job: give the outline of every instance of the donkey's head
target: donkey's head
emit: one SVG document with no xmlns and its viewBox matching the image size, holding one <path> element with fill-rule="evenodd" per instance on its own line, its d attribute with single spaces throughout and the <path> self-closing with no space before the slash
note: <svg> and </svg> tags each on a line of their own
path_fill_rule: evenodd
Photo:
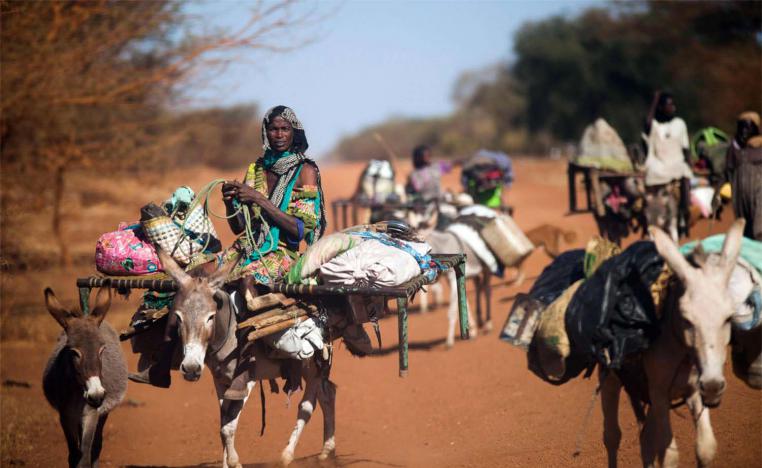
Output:
<svg viewBox="0 0 762 468">
<path fill-rule="evenodd" d="M 108 286 L 100 289 L 97 295 L 94 307 L 89 315 L 84 316 L 80 310 L 72 311 L 64 308 L 58 300 L 51 288 L 46 288 L 44 293 L 46 306 L 51 315 L 62 327 L 66 335 L 66 343 L 61 355 L 70 362 L 78 383 L 84 390 L 84 398 L 91 407 L 99 407 L 105 398 L 106 392 L 101 382 L 101 356 L 105 348 L 106 343 L 99 332 L 99 328 L 111 304 L 111 291 Z"/>
<path fill-rule="evenodd" d="M 180 368 L 184 378 L 189 381 L 197 381 L 201 376 L 203 369 L 208 345 L 215 335 L 216 324 L 215 319 L 218 309 L 218 303 L 221 299 L 221 289 L 230 270 L 235 263 L 230 261 L 229 268 L 224 268 L 210 274 L 201 274 L 197 276 L 192 276 L 187 273 L 166 253 L 159 251 L 159 257 L 165 271 L 174 279 L 178 286 L 178 290 L 174 298 L 170 313 L 177 317 L 179 335 L 182 342 L 184 355 Z"/>
<path fill-rule="evenodd" d="M 673 328 L 679 340 L 689 349 L 695 360 L 699 373 L 699 388 L 703 401 L 709 406 L 715 406 L 719 404 L 726 385 L 723 370 L 726 357 L 726 349 L 730 339 L 731 329 L 730 321 L 736 308 L 728 289 L 728 284 L 740 251 L 744 220 L 737 220 L 727 233 L 721 253 L 709 255 L 693 255 L 698 267 L 691 265 L 679 251 L 675 243 L 661 230 L 652 229 L 651 233 L 658 251 L 678 278 L 682 286 L 682 291 L 673 320 Z"/>
<path fill-rule="evenodd" d="M 652 226 L 657 227 L 669 233 L 675 241 L 677 233 L 675 232 L 677 217 L 677 202 L 670 191 L 667 187 L 661 187 L 654 192 L 646 192 L 645 197 L 645 201 L 644 216 L 648 226 Z"/>
</svg>

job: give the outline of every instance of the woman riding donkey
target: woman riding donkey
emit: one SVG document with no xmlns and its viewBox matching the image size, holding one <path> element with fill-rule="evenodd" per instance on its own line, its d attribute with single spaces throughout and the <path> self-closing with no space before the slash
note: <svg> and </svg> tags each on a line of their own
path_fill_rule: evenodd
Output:
<svg viewBox="0 0 762 468">
<path fill-rule="evenodd" d="M 237 262 L 227 281 L 239 280 L 239 292 L 245 297 L 246 292 L 256 297 L 256 285 L 268 285 L 275 279 L 284 277 L 298 257 L 299 244 L 304 240 L 310 245 L 322 235 L 326 227 L 324 203 L 319 170 L 315 162 L 304 155 L 308 145 L 304 129 L 292 109 L 284 106 L 276 106 L 268 111 L 263 119 L 262 132 L 264 155 L 248 167 L 243 182 L 229 181 L 223 185 L 222 191 L 231 230 L 240 237 L 232 246 L 217 256 L 212 267 Z M 177 336 L 178 317 L 169 315 L 157 362 L 142 372 L 130 375 L 130 380 L 166 388 L 170 385 L 170 372 Z M 246 351 L 240 351 L 239 363 L 234 380 L 225 395 L 225 399 L 242 400 L 247 394 L 247 383 L 250 379 L 250 360 L 244 357 Z M 248 210 L 250 216 L 244 216 L 244 210 Z"/>
</svg>

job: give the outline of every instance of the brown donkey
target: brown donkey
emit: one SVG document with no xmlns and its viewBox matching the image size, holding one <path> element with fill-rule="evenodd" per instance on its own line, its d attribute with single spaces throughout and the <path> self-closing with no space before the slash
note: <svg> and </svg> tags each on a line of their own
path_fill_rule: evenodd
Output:
<svg viewBox="0 0 762 468">
<path fill-rule="evenodd" d="M 111 302 L 111 290 L 107 287 L 99 290 L 92 312 L 86 316 L 79 311 L 69 311 L 62 306 L 50 288 L 45 289 L 46 307 L 55 320 L 62 326 L 63 330 L 43 373 L 43 390 L 48 401 L 59 413 L 61 426 L 67 441 L 69 451 L 68 462 L 70 467 L 88 467 L 97 465 L 102 446 L 102 432 L 109 412 L 121 402 L 125 394 L 127 383 L 127 368 L 117 334 L 109 324 L 103 321 Z"/>
<path fill-rule="evenodd" d="M 618 422 L 619 395 L 623 385 L 629 395 L 641 396 L 632 403 L 641 427 L 640 438 L 642 463 L 647 467 L 659 466 L 678 467 L 678 453 L 670 422 L 670 410 L 672 402 L 683 399 L 687 404 L 696 428 L 696 459 L 698 466 L 709 466 L 715 457 L 717 445 L 710 421 L 709 409 L 719 405 L 726 386 L 724 371 L 727 347 L 731 334 L 731 320 L 737 305 L 730 294 L 728 285 L 740 252 L 744 223 L 743 219 L 735 221 L 727 233 L 721 253 L 695 257 L 696 267 L 685 259 L 669 235 L 661 230 L 652 228 L 651 232 L 656 248 L 676 277 L 669 287 L 659 335 L 648 349 L 633 358 L 622 372 L 601 373 L 601 401 L 604 419 L 604 444 L 607 450 L 609 467 L 616 466 L 621 433 Z M 640 398 L 650 403 L 645 412 Z"/>
</svg>

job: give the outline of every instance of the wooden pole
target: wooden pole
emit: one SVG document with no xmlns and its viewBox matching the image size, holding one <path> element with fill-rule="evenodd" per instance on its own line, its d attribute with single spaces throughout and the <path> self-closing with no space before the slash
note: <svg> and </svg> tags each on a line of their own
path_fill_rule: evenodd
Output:
<svg viewBox="0 0 762 468">
<path fill-rule="evenodd" d="M 399 342 L 398 346 L 399 358 L 399 377 L 406 377 L 408 374 L 408 322 L 407 305 L 408 301 L 407 297 L 397 297 L 398 319 L 398 334 Z"/>
<path fill-rule="evenodd" d="M 460 331 L 461 333 L 461 339 L 466 340 L 469 336 L 468 307 L 466 289 L 466 280 L 465 275 L 466 271 L 466 259 L 464 255 L 460 262 L 455 265 L 455 271 L 457 287 Z"/>
<path fill-rule="evenodd" d="M 291 319 L 263 328 L 253 331 L 248 334 L 248 340 L 253 341 L 259 338 L 284 330 L 293 326 L 297 324 L 302 319 L 297 318 L 295 319 Z"/>
</svg>

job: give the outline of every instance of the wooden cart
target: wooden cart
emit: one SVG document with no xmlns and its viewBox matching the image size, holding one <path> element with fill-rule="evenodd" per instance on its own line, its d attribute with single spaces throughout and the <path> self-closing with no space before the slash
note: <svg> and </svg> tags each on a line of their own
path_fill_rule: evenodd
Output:
<svg viewBox="0 0 762 468">
<path fill-rule="evenodd" d="M 422 274 L 407 282 L 395 287 L 372 288 L 368 287 L 315 285 L 295 285 L 275 282 L 270 288 L 271 292 L 283 293 L 288 296 L 298 296 L 303 300 L 308 297 L 358 295 L 383 297 L 387 299 L 396 298 L 398 313 L 399 360 L 399 374 L 402 378 L 408 374 L 408 302 L 415 293 L 431 282 Z M 145 289 L 160 292 L 171 292 L 177 289 L 175 282 L 162 274 L 145 277 L 94 276 L 76 279 L 76 284 L 79 290 L 80 303 L 83 311 L 87 315 L 89 299 L 92 288 L 107 286 L 120 290 Z M 438 274 L 453 267 L 457 281 L 459 315 L 461 338 L 465 340 L 468 336 L 467 301 L 465 286 L 465 254 L 435 255 L 431 257 L 442 267 Z"/>
</svg>

